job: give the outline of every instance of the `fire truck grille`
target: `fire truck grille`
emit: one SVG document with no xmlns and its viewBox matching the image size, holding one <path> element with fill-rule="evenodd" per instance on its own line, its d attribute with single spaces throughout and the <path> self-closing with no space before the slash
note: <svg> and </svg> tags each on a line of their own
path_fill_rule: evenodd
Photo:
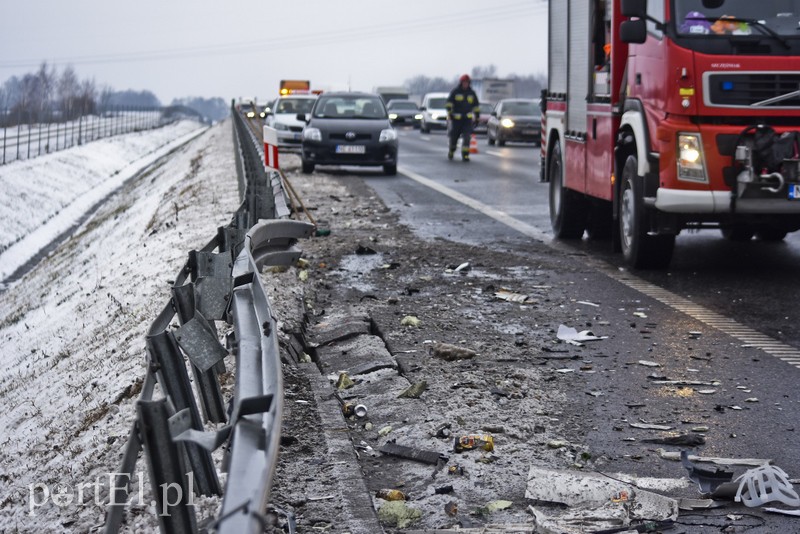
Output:
<svg viewBox="0 0 800 534">
<path fill-rule="evenodd" d="M 706 89 L 710 104 L 720 106 L 774 107 L 785 108 L 800 107 L 800 73 L 784 73 L 725 73 L 709 74 L 706 81 L 707 85 Z"/>
</svg>

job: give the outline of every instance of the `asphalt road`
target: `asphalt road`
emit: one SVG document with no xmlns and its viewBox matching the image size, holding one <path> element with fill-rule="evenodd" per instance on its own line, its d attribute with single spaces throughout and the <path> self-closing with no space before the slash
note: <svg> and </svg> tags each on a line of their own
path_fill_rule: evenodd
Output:
<svg viewBox="0 0 800 534">
<path fill-rule="evenodd" d="M 800 415 L 796 385 L 800 370 L 800 335 L 796 330 L 800 236 L 793 234 L 780 244 L 727 242 L 714 230 L 679 236 L 672 265 L 667 271 L 630 273 L 619 256 L 610 253 L 610 245 L 585 241 L 569 244 L 550 242 L 547 185 L 539 182 L 539 148 L 532 145 L 490 147 L 479 137 L 479 152 L 470 163 L 447 161 L 444 133 L 424 135 L 410 128 L 401 133 L 400 175 L 389 178 L 365 171 L 358 173 L 402 219 L 420 235 L 430 239 L 442 238 L 489 247 L 535 239 L 574 255 L 593 271 L 575 284 L 576 310 L 605 303 L 604 325 L 617 329 L 613 344 L 587 350 L 582 357 L 595 371 L 576 380 L 562 383 L 568 397 L 562 420 L 596 452 L 608 458 L 609 471 L 658 473 L 658 466 L 644 466 L 634 449 L 626 453 L 629 424 L 638 421 L 676 425 L 683 429 L 706 427 L 708 441 L 703 453 L 710 456 L 769 458 L 796 479 L 800 473 L 800 450 L 796 430 Z M 794 522 L 770 518 L 770 529 L 753 532 L 794 531 Z M 674 384 L 693 380 L 707 383 L 693 388 Z M 669 361 L 657 368 L 647 367 L 651 360 Z M 610 303 L 620 303 L 616 311 L 608 309 Z"/>
</svg>

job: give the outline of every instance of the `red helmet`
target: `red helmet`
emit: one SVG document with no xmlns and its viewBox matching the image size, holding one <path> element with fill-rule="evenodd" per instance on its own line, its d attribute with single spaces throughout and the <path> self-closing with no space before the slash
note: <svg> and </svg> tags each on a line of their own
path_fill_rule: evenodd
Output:
<svg viewBox="0 0 800 534">
<path fill-rule="evenodd" d="M 467 74 L 463 74 L 459 79 L 460 82 L 464 82 L 465 81 L 469 82 L 470 80 L 470 76 Z"/>
</svg>

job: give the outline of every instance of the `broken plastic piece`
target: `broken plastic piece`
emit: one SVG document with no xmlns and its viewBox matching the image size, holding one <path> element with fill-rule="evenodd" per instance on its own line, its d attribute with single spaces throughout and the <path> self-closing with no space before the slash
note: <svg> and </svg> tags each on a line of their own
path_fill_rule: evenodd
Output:
<svg viewBox="0 0 800 534">
<path fill-rule="evenodd" d="M 593 341 L 605 339 L 608 337 L 606 336 L 596 336 L 593 332 L 586 330 L 579 332 L 574 327 L 568 327 L 562 324 L 558 327 L 557 338 L 569 343 L 578 345 L 582 342 L 587 341 Z"/>
<path fill-rule="evenodd" d="M 794 491 L 791 483 L 788 479 L 788 475 L 779 467 L 770 465 L 758 467 L 747 471 L 735 480 L 740 483 L 739 488 L 735 497 L 735 502 L 742 502 L 749 507 L 760 506 L 767 502 L 778 501 L 790 506 L 796 507 L 800 506 L 800 496 Z"/>
<path fill-rule="evenodd" d="M 722 470 L 717 468 L 713 470 L 700 468 L 694 465 L 689 459 L 687 450 L 681 450 L 681 460 L 682 464 L 687 470 L 689 479 L 698 484 L 702 493 L 711 493 L 722 484 L 731 480 L 733 476 L 733 472 Z"/>
</svg>

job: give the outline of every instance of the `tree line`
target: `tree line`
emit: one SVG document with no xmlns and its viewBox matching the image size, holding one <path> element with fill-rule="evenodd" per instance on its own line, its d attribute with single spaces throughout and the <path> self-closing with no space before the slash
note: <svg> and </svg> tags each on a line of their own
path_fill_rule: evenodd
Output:
<svg viewBox="0 0 800 534">
<path fill-rule="evenodd" d="M 0 124 L 8 125 L 67 121 L 74 120 L 81 116 L 97 114 L 114 107 L 158 108 L 163 106 L 155 94 L 148 90 L 136 91 L 132 90 L 116 91 L 108 86 L 98 87 L 94 79 L 80 79 L 73 66 L 66 66 L 60 72 L 55 66 L 42 62 L 36 71 L 19 76 L 13 76 L 0 85 Z M 187 97 L 173 100 L 170 105 L 183 105 L 191 108 L 214 121 L 223 120 L 229 113 L 228 104 L 221 98 Z"/>
</svg>

